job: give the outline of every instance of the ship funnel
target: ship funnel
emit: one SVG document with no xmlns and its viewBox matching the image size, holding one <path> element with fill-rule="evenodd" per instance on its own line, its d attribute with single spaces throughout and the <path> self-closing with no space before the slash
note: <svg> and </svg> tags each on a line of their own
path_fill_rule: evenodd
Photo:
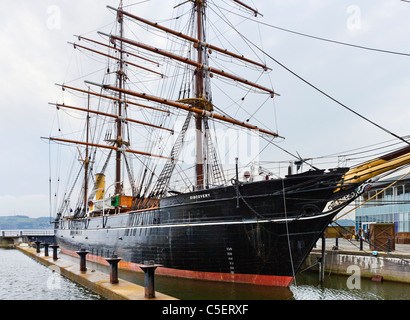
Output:
<svg viewBox="0 0 410 320">
<path fill-rule="evenodd" d="M 377 176 L 381 174 L 404 166 L 410 163 L 410 146 L 406 147 L 380 157 L 366 162 L 355 167 L 349 170 L 344 176 L 341 185 L 346 184 L 354 184 L 362 182 Z"/>
<path fill-rule="evenodd" d="M 105 189 L 105 175 L 101 173 L 97 174 L 96 175 L 96 183 L 95 181 L 96 189 L 96 200 L 102 200 L 104 199 Z"/>
</svg>

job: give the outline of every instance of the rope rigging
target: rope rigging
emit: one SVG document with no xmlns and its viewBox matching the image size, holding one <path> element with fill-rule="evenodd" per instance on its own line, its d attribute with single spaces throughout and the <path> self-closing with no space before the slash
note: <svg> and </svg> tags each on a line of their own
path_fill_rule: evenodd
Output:
<svg viewBox="0 0 410 320">
<path fill-rule="evenodd" d="M 126 81 L 125 85 L 131 92 L 131 85 L 136 85 L 136 87 L 143 87 L 143 92 L 148 92 L 152 94 L 156 93 L 162 97 L 162 93 L 167 93 L 166 95 L 171 97 L 173 92 L 178 92 L 174 89 L 180 84 L 180 88 L 179 92 L 181 96 L 188 96 L 192 86 L 193 88 L 193 80 L 188 77 L 189 72 L 192 71 L 192 67 L 188 67 L 184 65 L 185 70 L 181 71 L 181 64 L 178 64 L 171 66 L 167 63 L 166 69 L 161 71 L 166 75 L 162 86 L 154 87 L 150 86 L 148 78 L 141 82 Z M 259 47 L 249 39 L 242 35 L 240 36 L 255 54 L 260 60 L 265 62 L 267 58 L 273 61 L 316 90 L 346 109 L 374 125 L 403 142 L 410 144 L 407 140 L 397 135 L 355 111 L 323 91 L 282 64 L 266 52 L 263 48 Z M 147 133 L 143 137 L 146 141 L 146 150 L 153 151 L 156 147 L 162 154 L 166 150 L 171 150 L 168 144 L 170 137 L 164 137 L 159 134 L 154 129 L 147 129 Z M 247 113 L 248 118 L 246 122 L 254 118 L 259 122 L 255 117 L 255 115 L 270 98 L 267 98 L 253 109 L 249 111 L 240 105 L 251 91 L 251 88 L 244 88 L 245 93 L 242 99 L 236 100 L 235 102 L 231 96 L 232 105 L 238 106 L 237 113 L 239 109 Z M 136 176 L 140 178 L 133 185 L 143 184 L 143 183 L 146 178 L 147 168 L 150 167 L 157 167 L 160 160 L 147 157 L 140 160 L 143 164 L 141 167 L 141 174 Z M 210 6 L 211 11 L 215 14 L 237 33 L 236 26 L 244 21 L 240 22 L 236 25 L 233 25 L 226 16 L 223 16 L 223 10 L 227 10 L 225 8 L 221 7 L 213 1 L 210 1 L 217 10 L 215 10 Z M 289 154 L 294 158 L 305 163 L 315 170 L 319 170 L 318 168 L 309 163 L 298 154 L 294 154 L 282 148 L 267 137 L 261 134 L 260 137 L 266 141 L 267 145 L 260 153 L 269 145 L 273 145 Z M 131 19 L 127 19 L 127 21 L 132 21 L 133 24 L 150 31 L 154 31 L 155 34 L 163 39 L 169 39 L 171 36 L 163 36 L 152 27 L 148 27 Z M 153 115 L 162 127 L 167 121 L 171 122 L 170 116 L 158 112 Z M 218 30 L 218 25 L 210 23 L 206 27 L 213 30 L 218 36 L 223 38 L 230 43 L 229 38 L 224 34 L 223 30 Z M 194 20 L 192 15 L 185 26 L 186 34 L 194 34 Z M 187 11 L 167 21 L 172 21 L 176 25 L 181 25 L 182 21 L 181 17 L 187 15 Z M 195 50 L 192 50 L 192 46 L 188 45 L 182 50 L 185 52 L 184 56 L 189 57 L 195 54 Z M 139 50 L 136 49 L 131 46 L 124 43 L 124 49 L 140 54 Z M 134 180 L 131 173 L 131 162 L 125 164 L 131 180 Z M 175 49 L 176 41 L 172 41 L 172 46 L 167 48 L 170 52 L 177 52 Z M 125 24 L 126 30 L 136 36 L 138 33 L 131 29 L 128 24 Z M 177 76 L 180 76 L 180 72 L 184 73 L 184 79 L 181 84 L 177 80 Z M 253 20 L 258 22 L 258 28 L 261 25 L 266 25 L 270 27 L 276 28 L 275 26 L 262 23 L 258 20 Z M 152 179 L 161 175 L 153 173 L 150 178 L 148 176 L 149 181 L 154 182 Z M 140 115 L 147 119 L 148 117 L 144 108 Z M 132 133 L 127 125 L 127 134 L 129 138 Z M 126 70 L 133 75 L 137 75 L 137 71 Z M 228 94 L 215 85 L 222 93 L 228 96 Z M 230 118 L 225 111 L 223 111 L 218 108 L 218 110 Z M 162 58 L 162 63 L 171 59 L 168 58 Z M 127 104 L 124 112 L 128 113 L 129 110 Z M 245 18 L 249 20 L 249 17 L 238 15 L 239 16 Z M 116 50 L 115 46 L 110 48 L 110 50 Z M 185 171 L 181 168 L 181 172 L 186 175 Z M 286 31 L 296 33 L 290 30 L 284 29 Z M 110 64 L 108 64 L 108 69 L 110 69 Z M 262 76 L 263 71 L 258 78 Z M 326 157 L 319 157 L 318 159 L 324 158 Z M 356 157 L 354 160 L 360 159 Z M 232 47 L 235 48 L 235 47 L 232 43 Z M 241 62 L 246 65 L 246 62 Z"/>
<path fill-rule="evenodd" d="M 231 24 L 232 29 L 236 31 L 239 35 L 254 47 L 262 53 L 281 67 L 290 73 L 309 86 L 323 95 L 354 114 L 359 117 L 382 130 L 387 133 L 404 142 L 410 145 L 410 142 L 409 142 L 391 131 L 385 128 L 354 110 L 328 94 L 298 74 L 287 67 L 265 51 L 248 38 L 242 34 L 238 32 L 234 25 L 227 20 L 227 23 Z"/>
<path fill-rule="evenodd" d="M 225 8 L 219 7 L 220 9 L 245 19 L 255 22 L 259 25 L 263 25 L 272 28 L 289 33 L 309 38 L 313 39 L 346 46 L 372 51 L 390 54 L 404 56 L 410 56 L 410 53 L 402 52 L 395 51 L 369 47 L 368 46 L 358 45 L 340 41 L 329 39 L 300 32 L 280 27 L 264 22 L 259 19 L 253 19 L 248 16 L 244 16 L 233 11 Z M 404 0 L 399 1 L 410 2 L 410 1 Z"/>
</svg>

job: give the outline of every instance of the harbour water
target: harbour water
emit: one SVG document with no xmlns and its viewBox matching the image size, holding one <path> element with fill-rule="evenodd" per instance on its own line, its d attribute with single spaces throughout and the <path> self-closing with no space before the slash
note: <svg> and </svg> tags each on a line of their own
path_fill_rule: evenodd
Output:
<svg viewBox="0 0 410 320">
<path fill-rule="evenodd" d="M 155 287 L 159 292 L 164 293 L 182 300 L 410 300 L 410 285 L 385 281 L 380 283 L 365 279 L 361 279 L 359 289 L 348 289 L 348 276 L 327 275 L 323 284 L 319 282 L 318 274 L 314 272 L 305 272 L 298 275 L 295 282 L 288 288 L 284 288 L 248 285 L 172 278 L 156 275 L 155 280 Z M 47 267 L 42 265 L 15 249 L 0 249 L 0 300 L 99 300 L 104 298 L 65 278 Z M 120 270 L 119 277 L 144 286 L 143 273 L 138 273 Z M 109 273 L 108 267 L 87 261 L 87 267 L 104 272 Z M 74 263 L 79 263 L 77 258 L 64 255 L 64 259 L 72 259 Z"/>
<path fill-rule="evenodd" d="M 0 300 L 99 300 L 103 298 L 89 290 L 61 276 L 58 272 L 35 261 L 16 249 L 0 249 Z"/>
<path fill-rule="evenodd" d="M 360 289 L 348 289 L 348 277 L 335 275 L 326 276 L 324 283 L 319 283 L 318 274 L 314 272 L 307 272 L 298 275 L 295 282 L 288 288 L 284 288 L 261 286 L 257 286 L 245 284 L 235 284 L 208 282 L 193 280 L 177 280 L 165 277 L 156 277 L 156 288 L 161 292 L 171 295 L 180 299 L 235 300 L 410 300 L 410 285 L 388 282 L 377 283 L 368 279 L 360 279 Z"/>
</svg>

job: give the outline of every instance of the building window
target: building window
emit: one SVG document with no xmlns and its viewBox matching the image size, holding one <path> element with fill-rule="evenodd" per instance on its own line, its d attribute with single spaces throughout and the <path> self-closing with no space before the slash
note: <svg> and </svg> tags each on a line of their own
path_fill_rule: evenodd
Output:
<svg viewBox="0 0 410 320">
<path fill-rule="evenodd" d="M 397 196 L 399 196 L 403 194 L 404 192 L 404 186 L 402 185 L 400 185 L 396 187 L 397 191 Z"/>
</svg>

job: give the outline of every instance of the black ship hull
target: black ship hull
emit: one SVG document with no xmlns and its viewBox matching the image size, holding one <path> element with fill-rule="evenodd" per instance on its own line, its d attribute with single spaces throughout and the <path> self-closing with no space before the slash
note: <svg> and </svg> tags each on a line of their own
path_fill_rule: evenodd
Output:
<svg viewBox="0 0 410 320">
<path fill-rule="evenodd" d="M 331 172 L 315 171 L 304 174 L 290 176 L 284 179 L 270 180 L 192 192 L 162 199 L 158 208 L 113 215 L 56 221 L 56 239 L 63 251 L 72 252 L 82 249 L 89 251 L 89 256 L 101 260 L 115 254 L 122 258 L 120 266 L 131 267 L 151 261 L 164 267 L 158 268 L 158 273 L 177 276 L 210 280 L 243 282 L 265 285 L 288 286 L 318 239 L 337 213 L 348 203 L 354 199 L 356 185 L 335 191 L 345 170 L 340 169 Z M 337 200 L 346 195 L 345 201 Z M 335 205 L 329 206 L 330 201 L 334 201 Z"/>
</svg>

